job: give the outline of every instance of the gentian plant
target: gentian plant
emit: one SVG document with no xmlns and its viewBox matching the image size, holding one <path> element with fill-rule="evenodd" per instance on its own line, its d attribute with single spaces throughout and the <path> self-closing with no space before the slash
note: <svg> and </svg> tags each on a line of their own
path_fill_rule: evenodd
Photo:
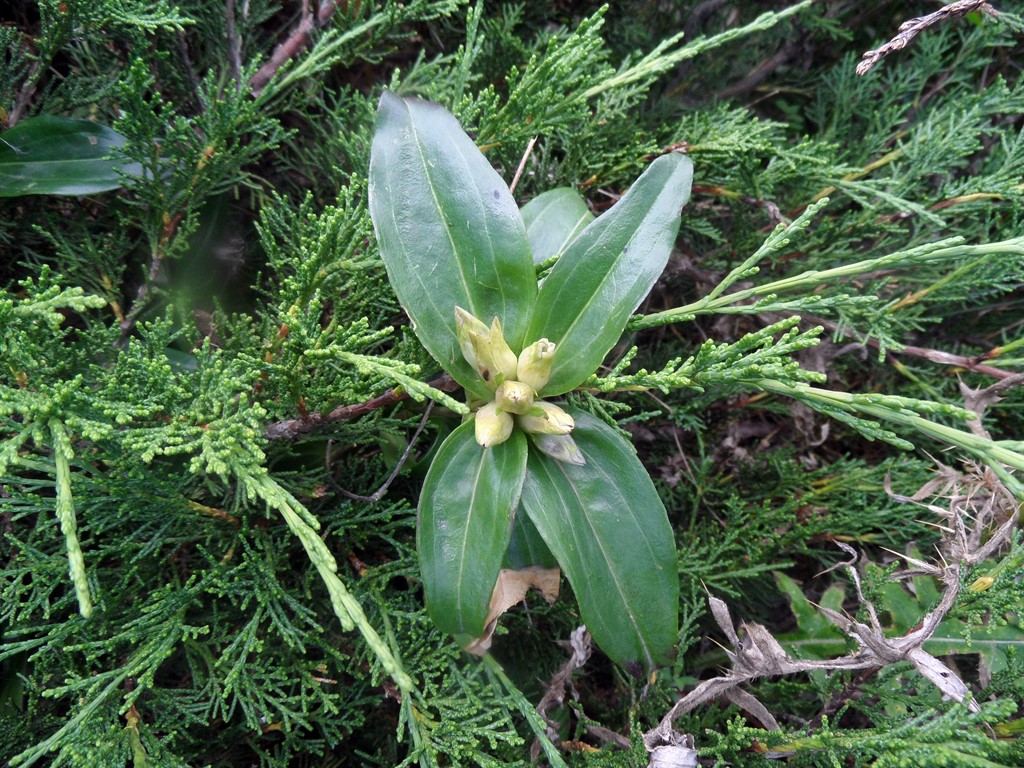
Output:
<svg viewBox="0 0 1024 768">
<path fill-rule="evenodd" d="M 577 193 L 568 189 L 550 190 L 519 210 L 508 187 L 450 113 L 437 105 L 385 93 L 380 102 L 371 157 L 369 200 L 378 243 L 392 285 L 424 347 L 467 392 L 466 420 L 443 441 L 427 473 L 419 502 L 417 543 L 428 612 L 437 626 L 472 651 L 486 651 L 496 618 L 532 584 L 551 594 L 549 577 L 555 567 L 566 573 L 591 636 L 610 657 L 637 674 L 666 663 L 676 642 L 679 586 L 673 533 L 655 487 L 628 440 L 602 420 L 557 400 L 592 377 L 665 266 L 678 231 L 680 210 L 689 198 L 693 165 L 683 153 L 658 157 L 612 208 L 595 219 Z"/>
</svg>

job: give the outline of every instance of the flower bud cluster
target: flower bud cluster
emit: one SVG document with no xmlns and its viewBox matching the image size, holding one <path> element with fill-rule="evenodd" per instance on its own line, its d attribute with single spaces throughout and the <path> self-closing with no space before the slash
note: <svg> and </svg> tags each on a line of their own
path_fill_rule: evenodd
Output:
<svg viewBox="0 0 1024 768">
<path fill-rule="evenodd" d="M 457 339 L 464 357 L 477 372 L 493 394 L 493 399 L 475 412 L 475 440 L 486 449 L 508 440 L 515 426 L 533 438 L 535 447 L 554 458 L 576 464 L 585 464 L 583 457 L 570 434 L 575 425 L 571 416 L 558 406 L 537 398 L 538 393 L 549 381 L 556 344 L 543 338 L 527 346 L 517 357 L 504 338 L 499 320 L 496 316 L 489 327 L 464 309 L 456 306 Z"/>
</svg>

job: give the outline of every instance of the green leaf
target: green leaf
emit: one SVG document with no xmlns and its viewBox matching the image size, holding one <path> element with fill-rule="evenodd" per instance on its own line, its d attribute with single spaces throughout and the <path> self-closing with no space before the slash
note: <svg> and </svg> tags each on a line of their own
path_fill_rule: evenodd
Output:
<svg viewBox="0 0 1024 768">
<path fill-rule="evenodd" d="M 544 337 L 557 344 L 551 378 L 540 395 L 554 396 L 571 390 L 593 374 L 621 334 L 626 323 L 665 267 L 680 224 L 679 211 L 689 198 L 692 176 L 692 162 L 685 155 L 671 154 L 657 158 L 612 209 L 592 222 L 571 242 L 541 286 L 527 336 L 530 341 Z"/>
<path fill-rule="evenodd" d="M 485 450 L 475 442 L 473 421 L 469 420 L 453 432 L 442 445 L 426 477 L 419 502 L 417 544 L 428 611 L 435 624 L 465 645 L 482 634 L 492 593 L 511 534 L 513 512 L 517 508 L 526 470 L 527 446 L 525 435 L 517 431 L 504 443 Z"/>
<path fill-rule="evenodd" d="M 930 636 L 923 649 L 935 656 L 978 654 L 979 663 L 984 664 L 990 672 L 1000 672 L 1007 667 L 1007 651 L 1024 645 L 1024 631 L 1017 620 L 1003 621 L 996 617 L 985 624 L 970 626 L 961 619 L 947 617 Z M 787 651 L 802 659 L 823 659 L 837 657 L 848 651 L 851 643 L 807 598 L 798 584 L 788 576 L 777 572 L 775 576 L 777 584 L 788 598 L 797 624 L 797 631 L 776 636 Z M 915 576 L 906 584 L 890 580 L 883 586 L 876 607 L 882 610 L 883 621 L 888 621 L 886 634 L 891 637 L 904 635 L 918 625 L 925 614 L 937 604 L 941 596 L 934 579 L 929 576 Z M 821 596 L 818 604 L 837 612 L 843 612 L 845 595 L 841 586 L 831 585 Z"/>
<path fill-rule="evenodd" d="M 948 615 L 939 625 L 924 645 L 924 650 L 935 656 L 977 654 L 990 673 L 1006 669 L 1008 649 L 1024 647 L 1024 629 L 1018 617 L 992 616 L 986 623 L 970 625 L 963 619 Z M 887 582 L 882 589 L 881 598 L 877 604 L 891 619 L 891 635 L 906 634 L 921 621 L 922 617 L 938 603 L 941 594 L 933 577 L 921 575 L 911 579 L 909 584 L 892 581 Z"/>
<path fill-rule="evenodd" d="M 514 519 L 510 543 L 504 557 L 503 568 L 517 570 L 536 566 L 546 568 L 557 567 L 558 563 L 527 514 L 520 508 Z"/>
<path fill-rule="evenodd" d="M 523 219 L 532 253 L 534 263 L 539 264 L 560 253 L 594 218 L 582 197 L 572 188 L 556 188 L 543 193 L 532 200 L 521 209 Z"/>
<path fill-rule="evenodd" d="M 577 427 L 571 432 L 587 463 L 581 466 L 560 462 L 531 449 L 521 504 L 568 577 L 579 603 L 582 617 L 596 643 L 614 660 L 635 673 L 668 663 L 676 643 L 679 585 L 673 532 L 652 481 L 630 445 L 612 429 L 585 412 L 572 411 Z"/>
<path fill-rule="evenodd" d="M 804 594 L 800 586 L 792 578 L 781 572 L 774 573 L 778 587 L 788 598 L 793 615 L 796 619 L 797 631 L 777 636 L 788 652 L 801 659 L 823 659 L 841 655 L 848 647 L 848 640 L 842 633 Z M 842 614 L 845 595 L 843 588 L 837 585 L 830 585 L 819 599 L 819 604 Z"/>
<path fill-rule="evenodd" d="M 113 157 L 114 151 L 126 143 L 126 138 L 108 127 L 88 120 L 48 116 L 40 116 L 23 120 L 14 127 L 0 135 L 0 197 L 40 194 L 63 195 L 86 195 L 123 187 L 123 174 L 141 174 L 141 169 L 137 164 L 123 165 Z"/>
<path fill-rule="evenodd" d="M 506 339 L 516 354 L 522 349 L 530 312 L 538 288 L 523 220 L 508 188 L 451 114 L 438 105 L 399 97 L 386 91 L 380 101 L 371 155 L 369 182 L 370 210 L 382 256 L 394 291 L 412 320 L 418 337 L 432 356 L 468 390 L 486 399 L 488 392 L 476 372 L 464 360 L 456 339 L 455 306 L 459 305 L 488 325 L 499 316 Z"/>
</svg>

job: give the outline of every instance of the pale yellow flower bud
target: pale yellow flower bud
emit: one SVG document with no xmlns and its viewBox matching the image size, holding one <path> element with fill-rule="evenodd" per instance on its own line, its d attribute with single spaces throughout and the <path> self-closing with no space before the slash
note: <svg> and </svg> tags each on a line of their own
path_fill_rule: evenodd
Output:
<svg viewBox="0 0 1024 768">
<path fill-rule="evenodd" d="M 489 348 L 486 342 L 481 350 L 480 340 L 488 340 L 489 330 L 485 324 L 463 308 L 457 306 L 455 310 L 457 338 L 462 353 L 467 362 L 475 369 L 479 370 L 479 352 L 486 348 L 485 356 L 489 356 Z M 489 366 L 489 359 L 485 363 Z"/>
<path fill-rule="evenodd" d="M 469 344 L 471 351 L 471 356 L 467 356 L 467 360 L 474 366 L 480 376 L 493 392 L 497 384 L 496 379 L 495 366 L 492 355 L 492 350 L 489 335 L 481 335 L 472 331 L 469 336 Z"/>
<path fill-rule="evenodd" d="M 526 347 L 519 356 L 516 379 L 532 387 L 535 391 L 539 391 L 549 380 L 556 345 L 547 339 L 541 339 Z"/>
<path fill-rule="evenodd" d="M 585 458 L 572 437 L 567 434 L 558 435 L 552 434 L 533 434 L 531 438 L 535 447 L 547 455 L 557 460 L 578 466 L 582 466 L 586 464 Z"/>
<path fill-rule="evenodd" d="M 517 421 L 521 429 L 528 433 L 554 435 L 565 435 L 572 431 L 575 425 L 574 421 L 571 416 L 559 407 L 551 403 L 543 401 L 537 401 L 525 414 L 518 417 Z"/>
<path fill-rule="evenodd" d="M 534 404 L 534 390 L 529 386 L 517 381 L 506 380 L 499 385 L 496 391 L 496 403 L 501 410 L 513 414 L 526 414 Z"/>
<path fill-rule="evenodd" d="M 517 357 L 507 343 L 503 336 L 500 320 L 496 316 L 492 323 L 489 336 L 495 375 L 501 377 L 495 380 L 499 384 L 503 381 L 516 379 Z"/>
<path fill-rule="evenodd" d="M 491 402 L 479 409 L 475 415 L 475 438 L 479 445 L 488 448 L 499 444 L 507 440 L 511 434 L 514 422 L 511 415 L 500 410 L 495 403 Z"/>
</svg>

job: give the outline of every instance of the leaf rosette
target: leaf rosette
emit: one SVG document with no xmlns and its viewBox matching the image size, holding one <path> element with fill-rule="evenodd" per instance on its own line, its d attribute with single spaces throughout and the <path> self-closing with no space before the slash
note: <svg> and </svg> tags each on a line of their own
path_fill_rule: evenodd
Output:
<svg viewBox="0 0 1024 768">
<path fill-rule="evenodd" d="M 639 674 L 669 661 L 676 638 L 679 584 L 672 530 L 653 484 L 628 440 L 590 414 L 551 401 L 589 379 L 618 340 L 627 322 L 664 268 L 679 228 L 679 211 L 689 198 L 693 165 L 684 154 L 658 157 L 610 210 L 595 219 L 575 190 L 561 189 L 545 193 L 520 210 L 507 186 L 451 115 L 438 105 L 385 93 L 380 102 L 370 164 L 370 211 L 388 277 L 422 344 L 466 391 L 472 415 L 443 442 L 426 476 L 419 503 L 417 543 L 428 611 L 435 624 L 474 652 L 486 651 L 497 614 L 508 607 L 508 584 L 545 585 L 544 595 L 551 598 L 550 579 L 536 576 L 556 562 L 570 582 L 594 641 L 614 660 Z M 536 264 L 555 264 L 538 286 Z"/>
</svg>

